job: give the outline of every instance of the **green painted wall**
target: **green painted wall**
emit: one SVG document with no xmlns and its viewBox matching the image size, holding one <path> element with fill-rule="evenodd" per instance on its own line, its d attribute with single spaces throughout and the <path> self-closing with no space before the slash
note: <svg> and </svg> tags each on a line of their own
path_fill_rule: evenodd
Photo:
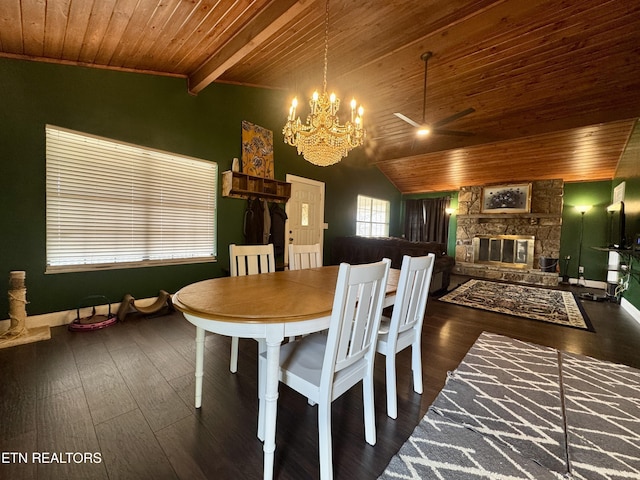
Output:
<svg viewBox="0 0 640 480">
<path fill-rule="evenodd" d="M 584 216 L 584 225 L 581 262 L 584 267 L 584 275 L 586 280 L 606 281 L 607 252 L 596 251 L 593 247 L 603 247 L 607 245 L 608 237 L 608 219 L 606 207 L 611 204 L 611 181 L 605 181 L 601 182 L 565 183 L 564 189 L 560 257 L 561 261 L 561 274 L 567 273 L 571 278 L 578 278 L 578 259 L 580 251 L 580 236 L 582 220 L 582 215 L 574 208 L 579 205 L 591 205 L 592 207 Z M 566 256 L 571 256 L 567 272 L 563 271 L 565 264 L 563 260 Z"/>
<path fill-rule="evenodd" d="M 606 207 L 612 203 L 613 189 L 623 181 L 626 181 L 625 190 L 626 232 L 629 243 L 640 231 L 640 176 L 611 181 L 576 183 L 565 183 L 562 233 L 560 254 L 562 259 L 567 255 L 572 255 L 568 271 L 570 277 L 576 278 L 578 274 L 578 264 L 577 264 L 581 216 L 575 209 L 575 205 L 593 205 L 592 209 L 584 215 L 584 231 L 582 257 L 585 270 L 585 276 L 586 280 L 606 281 L 608 254 L 591 248 L 606 246 L 608 242 L 609 220 Z M 623 297 L 640 310 L 640 284 L 638 274 L 629 281 L 629 290 L 623 293 Z M 640 261 L 636 261 L 633 266 L 640 273 Z"/>
<path fill-rule="evenodd" d="M 400 193 L 378 170 L 367 162 L 362 151 L 354 151 L 340 164 L 325 168 L 313 166 L 297 156 L 295 149 L 282 143 L 281 129 L 287 113 L 291 95 L 286 92 L 213 83 L 197 96 L 188 94 L 185 80 L 181 79 L 6 59 L 0 59 L 0 89 L 3 93 L 3 105 L 0 112 L 0 200 L 2 207 L 0 218 L 3 234 L 0 240 L 0 290 L 7 291 L 9 271 L 25 270 L 27 274 L 28 315 L 32 315 L 74 308 L 82 297 L 91 294 L 105 294 L 112 302 L 119 302 L 126 292 L 138 298 L 156 295 L 159 289 L 175 291 L 188 283 L 221 275 L 228 264 L 228 243 L 242 243 L 242 222 L 245 200 L 218 198 L 218 263 L 116 270 L 98 272 L 45 275 L 45 123 L 88 133 L 218 162 L 220 172 L 230 169 L 232 157 L 241 157 L 241 121 L 246 120 L 272 130 L 274 134 L 275 177 L 282 180 L 289 173 L 326 182 L 326 221 L 330 227 L 325 236 L 325 261 L 334 237 L 355 234 L 356 197 L 360 193 L 390 200 L 392 207 L 392 231 L 397 235 L 400 223 Z M 0 295 L 0 319 L 9 317 L 6 295 Z"/>
</svg>

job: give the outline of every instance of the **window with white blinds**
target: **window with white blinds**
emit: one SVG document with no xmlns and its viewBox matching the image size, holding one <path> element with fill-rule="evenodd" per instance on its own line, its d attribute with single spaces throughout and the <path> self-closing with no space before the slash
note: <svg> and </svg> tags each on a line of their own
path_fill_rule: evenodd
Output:
<svg viewBox="0 0 640 480">
<path fill-rule="evenodd" d="M 47 273 L 214 261 L 216 253 L 216 201 L 217 163 L 123 143 L 47 125 L 46 130 L 46 239 Z"/>
</svg>

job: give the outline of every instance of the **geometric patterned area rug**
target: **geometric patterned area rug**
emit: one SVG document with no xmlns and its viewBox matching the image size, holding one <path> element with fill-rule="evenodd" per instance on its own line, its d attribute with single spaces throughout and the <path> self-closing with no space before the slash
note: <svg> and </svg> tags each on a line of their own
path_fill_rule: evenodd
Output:
<svg viewBox="0 0 640 480">
<path fill-rule="evenodd" d="M 574 477 L 588 479 L 629 478 L 640 479 L 640 371 L 633 368 L 600 361 L 576 355 L 563 354 L 563 383 L 568 432 L 569 456 Z"/>
<path fill-rule="evenodd" d="M 484 310 L 495 312 L 572 327 L 594 331 L 587 315 L 580 303 L 572 292 L 513 284 L 471 279 L 447 294 L 439 298 L 441 301 Z"/>
<path fill-rule="evenodd" d="M 457 369 L 449 374 L 446 384 L 410 437 L 392 459 L 379 479 L 452 479 L 461 480 L 490 479 L 585 479 L 603 480 L 640 478 L 640 370 L 587 357 L 571 354 L 497 335 L 484 332 L 469 351 Z"/>
</svg>

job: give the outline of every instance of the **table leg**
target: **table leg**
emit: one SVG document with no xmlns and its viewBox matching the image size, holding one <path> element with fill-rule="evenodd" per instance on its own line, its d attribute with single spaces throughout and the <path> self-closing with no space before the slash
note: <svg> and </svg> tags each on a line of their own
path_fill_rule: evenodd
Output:
<svg viewBox="0 0 640 480">
<path fill-rule="evenodd" d="M 278 377 L 279 365 L 280 348 L 283 338 L 283 333 L 281 329 L 279 334 L 275 332 L 271 335 L 267 332 L 266 347 L 265 385 L 264 408 L 265 406 L 264 422 L 264 443 L 263 447 L 264 455 L 264 479 L 269 480 L 273 479 L 275 443 L 276 424 L 279 375 Z"/>
<path fill-rule="evenodd" d="M 265 437 L 264 429 L 265 423 L 265 384 L 266 380 L 265 377 L 266 359 L 262 359 L 262 353 L 266 352 L 266 339 L 258 339 L 258 391 L 259 403 L 258 426 L 258 430 L 257 435 L 260 441 L 264 441 Z"/>
<path fill-rule="evenodd" d="M 195 380 L 195 408 L 200 408 L 202 404 L 203 371 L 204 367 L 204 351 L 205 329 L 196 326 L 196 357 Z"/>
</svg>

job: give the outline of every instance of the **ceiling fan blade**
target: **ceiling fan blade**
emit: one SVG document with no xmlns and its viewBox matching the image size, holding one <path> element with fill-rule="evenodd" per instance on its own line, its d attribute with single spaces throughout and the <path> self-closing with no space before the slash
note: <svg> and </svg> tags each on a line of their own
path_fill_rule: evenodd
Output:
<svg viewBox="0 0 640 480">
<path fill-rule="evenodd" d="M 442 129 L 434 129 L 433 133 L 436 134 L 450 135 L 459 136 L 473 136 L 474 134 L 475 133 L 463 131 L 448 130 Z"/>
<path fill-rule="evenodd" d="M 409 118 L 404 115 L 400 113 L 394 113 L 394 115 L 413 126 L 417 128 L 421 127 L 421 124 L 418 123 Z"/>
<path fill-rule="evenodd" d="M 449 123 L 462 117 L 472 113 L 475 112 L 475 108 L 469 108 L 467 109 L 459 112 L 446 118 L 439 121 L 433 124 L 433 127 L 436 128 L 443 126 Z"/>
</svg>

